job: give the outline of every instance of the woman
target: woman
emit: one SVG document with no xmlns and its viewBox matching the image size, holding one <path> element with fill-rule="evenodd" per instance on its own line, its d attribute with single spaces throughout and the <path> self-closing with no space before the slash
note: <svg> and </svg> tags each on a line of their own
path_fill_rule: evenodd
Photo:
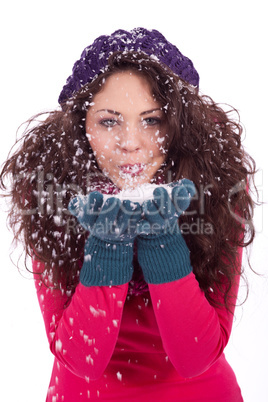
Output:
<svg viewBox="0 0 268 402">
<path fill-rule="evenodd" d="M 243 401 L 240 388 L 223 352 L 230 335 L 241 272 L 242 248 L 252 242 L 254 235 L 252 220 L 253 202 L 247 190 L 247 183 L 256 170 L 254 162 L 241 145 L 241 125 L 231 115 L 233 110 L 226 112 L 210 98 L 199 93 L 199 76 L 191 61 L 157 31 L 139 28 L 129 32 L 120 30 L 109 36 L 101 36 L 83 51 L 59 97 L 61 109 L 50 113 L 45 120 L 27 130 L 21 141 L 21 146 L 6 162 L 1 175 L 2 185 L 6 174 L 12 177 L 10 221 L 17 240 L 23 236 L 26 251 L 32 257 L 37 293 L 47 332 L 49 344 L 55 360 L 46 401 L 120 400 L 125 401 L 159 400 L 180 401 Z M 153 194 L 144 195 L 149 183 L 156 185 Z"/>
</svg>

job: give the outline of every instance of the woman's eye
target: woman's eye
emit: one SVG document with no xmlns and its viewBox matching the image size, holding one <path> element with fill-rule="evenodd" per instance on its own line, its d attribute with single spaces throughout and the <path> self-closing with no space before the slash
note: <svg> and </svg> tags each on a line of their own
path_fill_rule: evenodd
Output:
<svg viewBox="0 0 268 402">
<path fill-rule="evenodd" d="M 155 126 L 160 124 L 161 123 L 161 119 L 152 117 L 144 118 L 142 122 L 144 126 Z"/>
<path fill-rule="evenodd" d="M 106 119 L 102 119 L 100 122 L 100 124 L 106 127 L 111 128 L 113 127 L 118 123 L 117 120 L 110 118 Z"/>
</svg>

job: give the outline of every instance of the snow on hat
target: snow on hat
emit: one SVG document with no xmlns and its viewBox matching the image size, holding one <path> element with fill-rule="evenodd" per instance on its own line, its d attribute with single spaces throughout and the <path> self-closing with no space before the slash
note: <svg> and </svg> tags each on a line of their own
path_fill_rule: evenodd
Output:
<svg viewBox="0 0 268 402">
<path fill-rule="evenodd" d="M 99 37 L 89 46 L 84 49 L 79 60 L 77 60 L 73 67 L 72 73 L 68 78 L 60 94 L 59 99 L 60 104 L 64 102 L 75 94 L 81 87 L 90 82 L 106 69 L 109 57 L 115 52 L 137 52 L 144 53 L 163 64 L 167 66 L 178 76 L 193 86 L 199 86 L 199 76 L 193 65 L 192 61 L 181 53 L 177 47 L 168 42 L 164 36 L 156 30 L 148 30 L 144 28 L 135 28 L 129 32 L 124 30 L 118 30 L 109 36 L 105 35 Z"/>
</svg>

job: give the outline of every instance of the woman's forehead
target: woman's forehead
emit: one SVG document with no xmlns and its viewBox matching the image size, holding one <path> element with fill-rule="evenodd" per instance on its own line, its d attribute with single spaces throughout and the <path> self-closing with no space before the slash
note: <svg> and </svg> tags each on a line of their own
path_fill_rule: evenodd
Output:
<svg viewBox="0 0 268 402">
<path fill-rule="evenodd" d="M 116 73 L 107 78 L 101 91 L 96 94 L 93 99 L 92 111 L 96 112 L 99 110 L 103 110 L 107 109 L 121 112 L 118 109 L 128 110 L 139 109 L 141 113 L 145 111 L 159 109 L 160 105 L 152 93 L 151 86 L 146 78 L 138 74 L 133 74 L 127 71 Z"/>
</svg>

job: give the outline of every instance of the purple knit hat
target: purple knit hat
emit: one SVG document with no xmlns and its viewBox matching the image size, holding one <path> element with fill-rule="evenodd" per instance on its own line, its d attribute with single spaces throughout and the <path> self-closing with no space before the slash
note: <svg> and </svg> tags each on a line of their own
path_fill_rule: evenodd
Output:
<svg viewBox="0 0 268 402">
<path fill-rule="evenodd" d="M 72 73 L 69 77 L 59 96 L 59 103 L 61 104 L 74 95 L 81 87 L 95 79 L 100 73 L 104 71 L 107 66 L 109 57 L 115 52 L 119 51 L 124 52 L 132 51 L 137 52 L 144 53 L 163 64 L 167 66 L 178 76 L 193 86 L 199 86 L 199 76 L 193 65 L 192 61 L 181 53 L 176 46 L 172 45 L 161 33 L 156 30 L 149 30 L 142 28 L 135 28 L 129 32 L 122 30 L 118 30 L 109 36 L 105 35 L 98 37 L 91 45 L 84 49 L 79 60 L 77 60 L 73 67 Z"/>
</svg>

